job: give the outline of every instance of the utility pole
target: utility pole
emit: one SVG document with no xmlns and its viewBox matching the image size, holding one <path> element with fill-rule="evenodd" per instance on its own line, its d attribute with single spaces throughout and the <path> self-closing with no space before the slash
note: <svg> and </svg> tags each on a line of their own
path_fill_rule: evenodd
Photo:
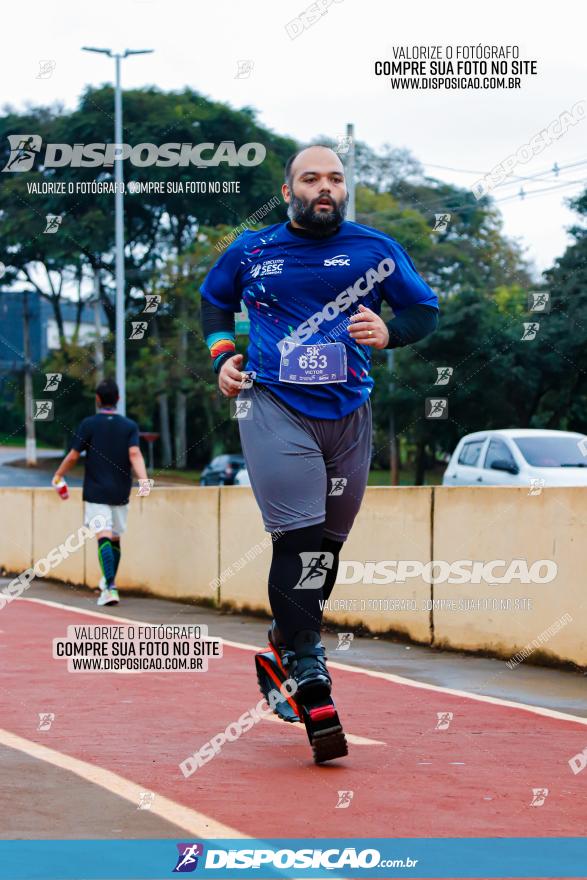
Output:
<svg viewBox="0 0 587 880">
<path fill-rule="evenodd" d="M 37 467 L 35 424 L 33 416 L 33 393 L 30 336 L 30 315 L 28 305 L 28 293 L 25 289 L 23 296 L 23 345 L 24 367 L 24 393 L 25 401 L 26 461 L 27 467 Z"/>
<path fill-rule="evenodd" d="M 346 164 L 345 173 L 347 188 L 349 194 L 349 198 L 346 215 L 348 220 L 355 221 L 356 217 L 355 202 L 355 150 L 354 127 L 353 123 L 348 123 L 346 127 L 346 134 L 349 139 L 349 150 L 346 156 Z"/>
<path fill-rule="evenodd" d="M 119 391 L 118 410 L 122 416 L 126 415 L 126 361 L 125 338 L 125 277 L 124 254 L 124 209 L 122 151 L 122 105 L 120 71 L 120 55 L 115 55 L 115 140 L 116 148 L 115 171 L 115 252 L 116 290 L 116 331 L 115 348 L 116 378 Z"/>
<path fill-rule="evenodd" d="M 120 60 L 131 55 L 148 54 L 154 50 L 126 50 L 122 53 L 116 53 L 109 49 L 100 49 L 92 47 L 82 47 L 82 50 L 106 55 L 115 59 L 115 124 L 114 128 L 115 158 L 114 164 L 115 172 L 115 230 L 116 318 L 115 351 L 116 355 L 116 379 L 119 390 L 118 410 L 122 415 L 126 414 L 125 298 L 124 237 L 124 210 L 122 136 L 122 98 L 120 72 Z"/>
<path fill-rule="evenodd" d="M 101 318 L 100 311 L 101 307 L 100 284 L 100 269 L 96 268 L 94 272 L 94 292 L 91 301 L 93 307 L 95 331 L 96 336 L 94 348 L 95 350 L 95 362 L 96 384 L 99 384 L 104 378 L 104 354 L 101 330 Z"/>
</svg>

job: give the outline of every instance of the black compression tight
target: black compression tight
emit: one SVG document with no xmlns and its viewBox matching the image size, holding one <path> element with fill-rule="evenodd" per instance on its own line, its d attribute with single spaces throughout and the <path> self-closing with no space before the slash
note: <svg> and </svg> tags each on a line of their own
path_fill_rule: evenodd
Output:
<svg viewBox="0 0 587 880">
<path fill-rule="evenodd" d="M 269 598 L 274 617 L 287 645 L 292 645 L 296 633 L 305 629 L 319 632 L 322 618 L 321 600 L 329 598 L 335 584 L 340 551 L 342 543 L 323 536 L 324 523 L 293 530 L 274 536 L 272 561 L 269 576 Z M 333 566 L 328 568 L 324 584 L 320 587 L 313 586 L 312 581 L 320 583 L 324 570 L 330 559 L 324 553 L 333 553 Z"/>
</svg>

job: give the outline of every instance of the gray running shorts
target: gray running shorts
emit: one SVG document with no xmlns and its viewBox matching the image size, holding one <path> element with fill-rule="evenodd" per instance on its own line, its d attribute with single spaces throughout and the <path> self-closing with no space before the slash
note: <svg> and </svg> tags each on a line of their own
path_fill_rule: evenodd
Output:
<svg viewBox="0 0 587 880">
<path fill-rule="evenodd" d="M 262 514 L 265 529 L 270 532 L 291 530 L 325 522 L 324 535 L 338 541 L 345 541 L 360 507 L 367 482 L 372 448 L 372 421 L 370 400 L 346 416 L 334 420 L 310 418 L 288 406 L 264 386 L 256 384 L 240 393 L 238 399 L 252 401 L 248 417 L 238 419 L 242 447 L 253 491 Z"/>
</svg>

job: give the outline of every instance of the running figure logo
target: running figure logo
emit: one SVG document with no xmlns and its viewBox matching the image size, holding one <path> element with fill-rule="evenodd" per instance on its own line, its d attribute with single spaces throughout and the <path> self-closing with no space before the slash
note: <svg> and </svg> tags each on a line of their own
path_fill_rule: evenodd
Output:
<svg viewBox="0 0 587 880">
<path fill-rule="evenodd" d="M 425 417 L 428 419 L 448 419 L 448 399 L 425 398 Z"/>
<path fill-rule="evenodd" d="M 521 341 L 529 341 L 535 339 L 538 332 L 540 326 L 538 322 L 523 322 L 524 331 L 521 338 Z"/>
<path fill-rule="evenodd" d="M 347 478 L 343 477 L 332 477 L 331 480 L 331 488 L 328 496 L 339 496 L 343 494 L 344 489 L 348 482 Z"/>
<path fill-rule="evenodd" d="M 144 321 L 140 322 L 131 322 L 132 328 L 129 338 L 129 340 L 139 340 L 143 339 L 146 331 L 148 327 L 148 322 Z"/>
<path fill-rule="evenodd" d="M 347 154 L 350 150 L 352 145 L 353 139 L 349 134 L 344 136 L 338 136 L 338 143 L 333 151 L 339 155 L 343 155 Z"/>
<path fill-rule="evenodd" d="M 54 417 L 53 411 L 54 405 L 54 400 L 34 400 L 33 419 L 36 420 L 52 421 Z"/>
<path fill-rule="evenodd" d="M 350 805 L 354 794 L 353 790 L 343 790 L 338 792 L 338 801 L 335 808 L 348 808 Z"/>
<path fill-rule="evenodd" d="M 46 226 L 44 230 L 44 234 L 55 234 L 59 229 L 61 225 L 63 219 L 63 215 L 46 214 Z"/>
<path fill-rule="evenodd" d="M 1 170 L 4 172 L 22 172 L 31 170 L 34 164 L 35 158 L 39 153 L 41 148 L 42 142 L 40 135 L 9 135 L 8 137 L 11 153 L 6 166 Z"/>
<path fill-rule="evenodd" d="M 252 400 L 238 400 L 238 399 L 231 402 L 231 417 L 235 419 L 250 419 L 252 416 Z"/>
<path fill-rule="evenodd" d="M 40 60 L 39 62 L 40 68 L 39 73 L 36 78 L 39 79 L 46 79 L 50 78 L 56 67 L 56 60 Z"/>
<path fill-rule="evenodd" d="M 453 718 L 453 712 L 437 712 L 437 723 L 435 729 L 438 730 L 444 730 L 448 729 Z"/>
<path fill-rule="evenodd" d="M 549 793 L 549 788 L 532 788 L 533 795 L 532 800 L 529 806 L 534 806 L 538 807 L 544 804 L 545 800 Z"/>
<path fill-rule="evenodd" d="M 139 803 L 137 809 L 142 810 L 149 810 L 153 803 L 155 795 L 152 791 L 141 791 L 139 795 Z"/>
<path fill-rule="evenodd" d="M 352 642 L 354 638 L 354 633 L 350 632 L 343 633 L 337 633 L 338 641 L 337 646 L 335 650 L 340 651 L 345 651 L 350 650 Z"/>
<path fill-rule="evenodd" d="M 433 228 L 433 231 L 445 232 L 447 229 L 451 219 L 451 213 L 439 213 L 435 215 L 435 224 Z"/>
<path fill-rule="evenodd" d="M 437 377 L 434 385 L 448 385 L 453 374 L 453 367 L 437 367 Z"/>
<path fill-rule="evenodd" d="M 39 713 L 39 724 L 37 728 L 38 731 L 46 731 L 50 729 L 55 717 L 55 713 Z"/>
<path fill-rule="evenodd" d="M 178 843 L 177 848 L 179 852 L 177 863 L 173 871 L 175 873 L 192 872 L 196 869 L 198 862 L 198 857 L 203 856 L 203 845 L 196 843 Z"/>
<path fill-rule="evenodd" d="M 46 383 L 43 391 L 53 391 L 57 390 L 62 379 L 62 373 L 46 373 Z"/>
<path fill-rule="evenodd" d="M 249 78 L 252 71 L 254 67 L 254 62 L 250 59 L 245 59 L 241 60 L 237 60 L 237 73 L 234 78 L 245 79 Z"/>
<path fill-rule="evenodd" d="M 254 380 L 256 379 L 256 371 L 244 371 L 243 374 L 244 377 L 241 382 L 241 389 L 246 390 L 250 389 L 253 385 Z"/>
<path fill-rule="evenodd" d="M 328 570 L 332 569 L 334 557 L 333 552 L 317 552 L 302 552 L 299 554 L 303 568 L 300 578 L 294 589 L 320 589 L 324 584 Z"/>
<path fill-rule="evenodd" d="M 547 481 L 543 478 L 530 478 L 530 486 L 528 494 L 529 496 L 533 496 L 540 495 Z"/>
<path fill-rule="evenodd" d="M 528 295 L 528 311 L 548 313 L 550 312 L 550 293 L 546 292 L 530 292 Z"/>
<path fill-rule="evenodd" d="M 146 303 L 142 313 L 156 313 L 162 299 L 161 295 L 154 294 L 146 295 Z"/>
</svg>

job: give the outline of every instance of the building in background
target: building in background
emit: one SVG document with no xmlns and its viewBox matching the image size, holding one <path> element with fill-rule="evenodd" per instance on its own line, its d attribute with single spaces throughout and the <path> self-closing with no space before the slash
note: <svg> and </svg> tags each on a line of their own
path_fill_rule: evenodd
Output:
<svg viewBox="0 0 587 880">
<path fill-rule="evenodd" d="M 16 372 L 22 372 L 24 363 L 23 317 L 24 293 L 19 291 L 4 291 L 0 289 L 0 377 Z M 60 347 L 58 328 L 51 304 L 34 290 L 27 293 L 29 318 L 31 357 L 34 369 L 38 369 L 50 352 Z M 78 343 L 82 345 L 90 343 L 96 338 L 96 318 L 93 304 L 85 303 L 81 310 L 78 338 Z M 66 340 L 71 341 L 76 327 L 78 306 L 76 302 L 61 301 L 61 309 Z M 102 337 L 108 336 L 109 329 L 103 312 L 100 308 L 99 319 Z"/>
</svg>

